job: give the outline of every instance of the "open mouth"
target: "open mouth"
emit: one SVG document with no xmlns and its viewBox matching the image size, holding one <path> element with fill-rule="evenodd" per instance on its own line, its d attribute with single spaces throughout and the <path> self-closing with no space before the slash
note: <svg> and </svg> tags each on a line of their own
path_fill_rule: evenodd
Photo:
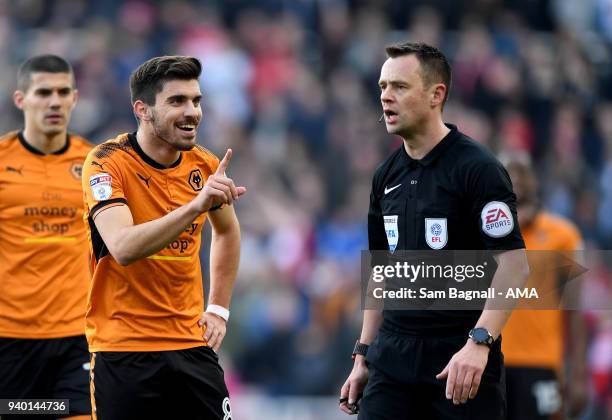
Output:
<svg viewBox="0 0 612 420">
<path fill-rule="evenodd" d="M 388 110 L 384 110 L 385 119 L 387 122 L 392 123 L 396 121 L 397 117 L 398 114 L 394 111 L 390 110 L 386 109 Z"/>
<path fill-rule="evenodd" d="M 195 132 L 197 126 L 195 125 L 197 124 L 179 124 L 175 126 L 180 130 L 185 133 L 191 134 Z"/>
</svg>

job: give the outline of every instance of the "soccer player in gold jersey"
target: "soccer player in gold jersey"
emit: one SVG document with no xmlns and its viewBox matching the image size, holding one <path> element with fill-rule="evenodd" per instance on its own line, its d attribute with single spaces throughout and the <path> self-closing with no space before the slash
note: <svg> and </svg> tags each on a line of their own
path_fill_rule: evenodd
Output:
<svg viewBox="0 0 612 420">
<path fill-rule="evenodd" d="M 89 395 L 89 355 L 84 334 L 84 319 L 89 278 L 86 230 L 82 222 L 83 214 L 81 176 L 84 160 L 92 145 L 82 138 L 66 131 L 77 99 L 74 77 L 70 63 L 54 54 L 32 57 L 21 65 L 18 74 L 18 87 L 14 94 L 14 103 L 24 114 L 24 129 L 10 132 L 0 138 L 0 398 L 58 398 L 69 399 L 69 412 L 60 415 L 88 418 L 91 411 Z"/>
<path fill-rule="evenodd" d="M 90 289 L 86 320 L 86 332 L 92 357 L 92 405 L 95 417 L 102 419 L 168 418 L 226 420 L 231 418 L 229 396 L 216 352 L 225 334 L 231 295 L 239 260 L 240 230 L 232 203 L 246 192 L 246 188 L 238 186 L 225 174 L 232 156 L 229 149 L 221 162 L 211 152 L 196 144 L 196 131 L 202 117 L 199 81 L 201 63 L 193 57 L 168 56 L 154 58 L 144 63 L 130 76 L 133 110 L 138 121 L 136 133 L 120 135 L 98 146 L 89 154 L 84 167 L 83 185 L 86 203 L 86 220 L 90 230 L 93 278 Z M 208 217 L 213 228 L 210 255 L 210 294 L 205 312 L 199 254 L 202 228 Z"/>
</svg>

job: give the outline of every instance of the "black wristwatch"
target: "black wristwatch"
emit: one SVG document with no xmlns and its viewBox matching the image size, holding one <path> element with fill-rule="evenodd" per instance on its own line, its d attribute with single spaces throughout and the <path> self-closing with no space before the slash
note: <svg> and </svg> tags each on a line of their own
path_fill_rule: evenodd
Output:
<svg viewBox="0 0 612 420">
<path fill-rule="evenodd" d="M 369 345 L 361 343 L 357 340 L 354 347 L 352 355 L 352 359 L 355 360 L 356 356 L 357 355 L 361 355 L 365 357 L 367 353 L 369 346 Z"/>
<path fill-rule="evenodd" d="M 469 338 L 473 340 L 477 344 L 482 344 L 487 346 L 491 348 L 494 341 L 493 337 L 486 328 L 478 327 L 470 330 L 469 334 Z"/>
</svg>

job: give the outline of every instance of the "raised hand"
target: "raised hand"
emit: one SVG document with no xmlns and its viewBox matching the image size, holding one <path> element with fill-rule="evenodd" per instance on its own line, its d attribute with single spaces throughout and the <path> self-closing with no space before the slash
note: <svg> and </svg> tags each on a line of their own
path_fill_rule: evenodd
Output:
<svg viewBox="0 0 612 420">
<path fill-rule="evenodd" d="M 226 204 L 230 205 L 241 196 L 246 193 L 246 188 L 243 186 L 236 187 L 233 180 L 225 175 L 228 166 L 232 155 L 232 149 L 228 149 L 224 157 L 220 163 L 215 173 L 209 176 L 204 186 L 196 198 L 199 212 L 205 212 L 222 204 Z"/>
</svg>

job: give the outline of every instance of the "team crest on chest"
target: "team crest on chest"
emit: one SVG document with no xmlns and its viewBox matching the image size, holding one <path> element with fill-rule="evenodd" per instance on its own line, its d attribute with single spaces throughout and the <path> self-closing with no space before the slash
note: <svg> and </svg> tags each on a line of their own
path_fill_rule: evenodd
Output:
<svg viewBox="0 0 612 420">
<path fill-rule="evenodd" d="M 83 164 L 81 163 L 73 162 L 70 168 L 70 172 L 71 174 L 75 179 L 80 181 L 82 176 Z"/>
<path fill-rule="evenodd" d="M 190 186 L 196 191 L 200 191 L 203 187 L 204 183 L 203 177 L 201 172 L 200 169 L 195 169 L 190 172 L 188 181 Z"/>
<path fill-rule="evenodd" d="M 426 241 L 429 247 L 436 250 L 442 249 L 446 244 L 448 240 L 447 218 L 425 218 L 425 233 Z"/>
</svg>

